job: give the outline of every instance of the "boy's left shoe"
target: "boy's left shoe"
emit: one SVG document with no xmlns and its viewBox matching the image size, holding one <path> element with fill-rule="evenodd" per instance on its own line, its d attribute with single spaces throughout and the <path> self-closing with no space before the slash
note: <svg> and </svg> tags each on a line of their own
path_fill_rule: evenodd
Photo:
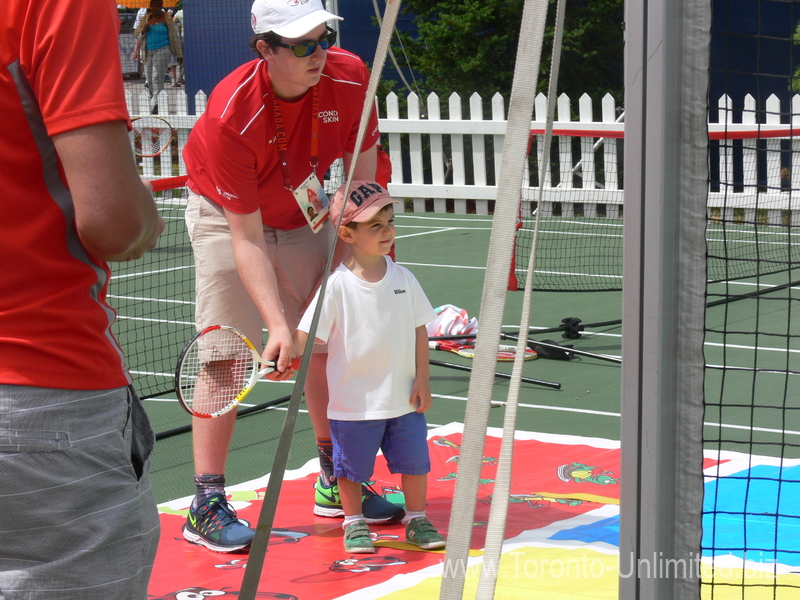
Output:
<svg viewBox="0 0 800 600">
<path fill-rule="evenodd" d="M 438 532 L 431 522 L 424 516 L 413 518 L 406 526 L 406 541 L 419 547 L 426 550 L 439 549 L 446 546 L 446 541 Z"/>
<path fill-rule="evenodd" d="M 351 523 L 345 528 L 344 539 L 344 547 L 347 552 L 352 553 L 375 553 L 376 550 L 371 538 L 371 534 L 367 525 L 364 520 L 358 520 Z"/>
<path fill-rule="evenodd" d="M 405 516 L 403 508 L 387 500 L 376 493 L 369 486 L 363 485 L 362 490 L 362 508 L 365 522 L 371 524 L 397 522 Z M 315 486 L 315 506 L 313 512 L 318 516 L 336 518 L 345 516 L 341 505 L 338 487 L 336 483 L 328 487 L 324 486 L 320 476 L 318 476 Z"/>
</svg>

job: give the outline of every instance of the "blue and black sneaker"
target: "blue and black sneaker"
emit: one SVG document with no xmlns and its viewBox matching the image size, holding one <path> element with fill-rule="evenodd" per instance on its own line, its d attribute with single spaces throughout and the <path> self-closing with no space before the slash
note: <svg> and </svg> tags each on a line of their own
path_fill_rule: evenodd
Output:
<svg viewBox="0 0 800 600">
<path fill-rule="evenodd" d="M 400 520 L 406 515 L 403 507 L 388 500 L 379 495 L 368 485 L 363 485 L 362 490 L 362 509 L 365 523 L 371 524 L 395 522 Z M 315 484 L 315 506 L 313 511 L 315 515 L 325 517 L 344 517 L 344 512 L 342 508 L 339 496 L 338 485 L 334 483 L 328 487 L 324 486 L 320 475 Z"/>
<path fill-rule="evenodd" d="M 190 507 L 188 518 L 183 528 L 183 535 L 186 540 L 192 543 L 201 545 L 213 551 L 220 552 L 236 552 L 249 547 L 255 532 L 247 526 L 244 521 L 238 519 L 235 511 L 227 501 L 225 496 L 221 493 L 216 493 L 207 498 L 205 502 L 196 508 Z"/>
</svg>

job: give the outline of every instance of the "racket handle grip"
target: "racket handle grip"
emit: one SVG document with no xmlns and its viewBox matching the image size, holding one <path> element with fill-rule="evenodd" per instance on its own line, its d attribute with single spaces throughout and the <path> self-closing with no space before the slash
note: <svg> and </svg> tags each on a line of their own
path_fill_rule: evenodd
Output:
<svg viewBox="0 0 800 600">
<path fill-rule="evenodd" d="M 188 177 L 187 175 L 150 180 L 152 186 L 153 192 L 158 192 L 181 187 L 186 184 Z"/>
</svg>

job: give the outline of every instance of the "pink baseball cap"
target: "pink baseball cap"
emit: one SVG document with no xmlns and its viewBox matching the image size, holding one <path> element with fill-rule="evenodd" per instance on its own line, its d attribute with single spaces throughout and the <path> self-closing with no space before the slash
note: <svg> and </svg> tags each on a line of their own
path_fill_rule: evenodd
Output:
<svg viewBox="0 0 800 600">
<path fill-rule="evenodd" d="M 342 20 L 342 18 L 325 10 L 321 0 L 254 0 L 251 11 L 251 22 L 254 33 L 259 34 L 271 31 L 282 37 L 289 38 L 299 38 L 314 29 L 319 25 L 331 20 Z"/>
<path fill-rule="evenodd" d="M 353 222 L 368 222 L 385 206 L 392 203 L 399 203 L 379 184 L 373 181 L 362 180 L 358 181 L 352 181 L 342 217 L 341 226 Z M 343 184 L 335 193 L 330 206 L 330 218 L 333 224 L 337 224 L 342 211 L 342 206 L 345 201 L 345 190 L 346 184 Z"/>
</svg>

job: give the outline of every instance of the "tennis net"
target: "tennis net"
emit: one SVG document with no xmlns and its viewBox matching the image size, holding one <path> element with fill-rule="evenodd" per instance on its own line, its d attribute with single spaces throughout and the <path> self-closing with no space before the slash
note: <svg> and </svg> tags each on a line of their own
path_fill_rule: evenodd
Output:
<svg viewBox="0 0 800 600">
<path fill-rule="evenodd" d="M 711 139 L 708 150 L 710 199 L 706 222 L 709 279 L 723 282 L 708 284 L 705 323 L 705 389 L 703 442 L 706 458 L 720 463 L 705 472 L 701 554 L 715 567 L 701 572 L 702 597 L 796 597 L 800 591 L 800 580 L 783 574 L 796 573 L 800 560 L 800 548 L 796 542 L 800 525 L 800 513 L 794 500 L 800 479 L 795 465 L 800 453 L 800 419 L 796 401 L 800 379 L 798 333 L 793 316 L 797 301 L 800 214 L 800 140 L 796 136 L 798 104 L 786 94 L 791 73 L 800 74 L 791 49 L 797 42 L 798 2 L 775 3 L 763 0 L 745 0 L 736 6 L 720 4 L 712 35 L 710 81 L 719 93 L 727 94 L 715 105 L 707 103 L 708 114 L 723 125 L 718 139 Z M 749 468 L 727 473 L 724 464 L 729 452 L 747 456 Z M 743 27 L 744 15 L 758 14 L 759 28 Z M 749 93 L 742 99 L 728 97 L 744 85 Z M 748 61 L 738 63 L 746 53 Z M 753 279 L 733 281 L 744 276 Z"/>
<path fill-rule="evenodd" d="M 138 394 L 145 399 L 174 391 L 174 369 L 180 350 L 194 333 L 194 261 L 184 218 L 186 202 L 186 187 L 181 187 L 155 193 L 158 209 L 165 222 L 165 229 L 159 239 L 157 247 L 139 260 L 113 264 L 108 294 L 109 304 L 118 312 L 114 331 L 125 352 L 129 368 L 134 377 Z"/>
<path fill-rule="evenodd" d="M 541 205 L 533 289 L 552 291 L 605 291 L 622 289 L 623 220 L 622 183 L 616 160 L 625 150 L 621 131 L 606 133 L 603 138 L 576 131 L 558 133 L 552 148 L 544 193 L 539 203 L 538 177 L 534 176 L 530 187 L 523 187 L 523 199 L 516 241 L 515 274 L 510 287 L 522 290 L 533 241 L 537 209 Z M 723 124 L 712 127 L 709 160 L 713 167 L 709 189 L 707 235 L 709 282 L 729 281 L 781 272 L 795 268 L 800 262 L 800 208 L 789 187 L 788 172 L 798 144 L 791 129 L 776 127 L 729 128 Z M 534 135 L 530 173 L 538 173 L 542 141 L 543 135 Z"/>
</svg>

